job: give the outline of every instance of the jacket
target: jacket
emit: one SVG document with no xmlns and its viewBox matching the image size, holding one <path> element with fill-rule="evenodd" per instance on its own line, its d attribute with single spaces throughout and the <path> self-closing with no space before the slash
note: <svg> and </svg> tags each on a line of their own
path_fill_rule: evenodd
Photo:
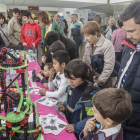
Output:
<svg viewBox="0 0 140 140">
<path fill-rule="evenodd" d="M 117 126 L 106 129 L 103 129 L 102 131 L 102 127 L 101 125 L 100 129 L 95 128 L 97 129 L 93 131 L 93 133 L 91 132 L 90 131 L 88 135 L 84 137 L 83 131 L 79 136 L 79 139 L 82 140 L 123 140 L 123 134 L 121 126 L 121 124 L 117 125 Z"/>
<path fill-rule="evenodd" d="M 136 47 L 134 46 L 130 40 L 126 39 L 123 41 L 124 47 L 122 55 L 122 59 L 118 76 L 115 88 L 120 88 L 119 85 L 119 81 L 121 80 L 121 76 L 123 72 L 125 69 L 127 63 L 132 55 L 133 55 L 133 57 L 132 61 L 129 66 L 127 73 L 126 79 L 124 84 L 123 87 L 124 89 L 130 93 L 131 97 L 132 104 L 133 108 L 132 114 L 122 125 L 124 129 L 133 133 L 140 134 L 140 52 L 138 51 L 136 51 Z"/>
<path fill-rule="evenodd" d="M 8 25 L 8 36 L 11 43 L 12 41 L 12 44 L 16 46 L 20 43 L 21 43 L 20 37 L 21 33 L 21 26 L 18 22 L 15 17 L 12 17 L 9 22 Z"/>
<path fill-rule="evenodd" d="M 56 31 L 64 36 L 65 36 L 65 34 L 62 28 L 54 21 L 53 20 L 52 25 L 51 31 Z M 46 26 L 43 26 L 42 29 L 42 38 L 44 46 L 44 49 L 46 45 L 45 42 L 45 36 L 46 30 Z"/>
<path fill-rule="evenodd" d="M 33 44 L 31 43 L 35 43 L 36 48 L 38 48 L 39 44 L 41 41 L 42 40 L 41 35 L 41 29 L 39 25 L 38 25 L 34 20 L 32 24 L 28 23 L 24 24 L 23 25 L 21 29 L 21 41 L 22 43 L 26 42 L 27 44 L 28 45 L 23 47 L 26 47 L 31 48 L 29 47 Z"/>
<path fill-rule="evenodd" d="M 77 53 L 77 49 L 76 44 L 73 40 L 67 37 L 66 37 L 59 33 L 61 43 L 62 41 L 65 46 L 66 50 L 69 54 L 70 58 L 70 60 L 76 59 L 78 57 Z"/>
<path fill-rule="evenodd" d="M 2 38 L 4 42 L 7 47 L 10 46 L 10 42 L 8 36 L 8 25 L 7 24 L 3 24 L 1 25 L 0 26 L 0 33 Z M 6 36 L 6 37 L 5 38 L 5 36 Z"/>
<path fill-rule="evenodd" d="M 91 65 L 94 70 L 98 73 L 101 74 L 103 70 L 104 66 L 104 56 L 101 54 L 97 54 L 93 56 L 91 61 Z M 115 61 L 114 69 L 111 75 L 111 78 L 113 76 L 117 76 L 120 66 L 120 63 L 117 61 Z"/>
<path fill-rule="evenodd" d="M 115 53 L 113 44 L 107 39 L 102 35 L 101 36 L 95 47 L 94 46 L 89 44 L 89 43 L 86 44 L 85 49 L 85 53 L 83 57 L 83 61 L 90 65 L 91 63 L 91 59 L 94 55 L 98 54 L 102 54 L 104 57 L 104 67 L 102 72 L 98 77 L 96 82 L 97 82 L 99 86 L 103 86 L 107 81 L 110 77 L 114 69 L 115 61 Z M 112 86 L 114 86 L 113 84 Z"/>
<path fill-rule="evenodd" d="M 83 129 L 85 125 L 87 120 L 92 117 L 93 117 L 93 113 L 92 109 L 93 105 L 92 103 L 92 99 L 96 92 L 97 92 L 101 89 L 98 87 L 93 87 L 93 84 L 91 83 L 89 83 L 86 88 L 82 94 L 82 95 L 76 105 L 72 114 L 71 121 L 72 125 L 73 123 L 74 129 L 74 133 L 77 135 L 81 134 L 80 133 Z M 66 109 L 66 113 L 67 113 L 67 109 L 68 97 L 69 92 L 70 94 L 71 88 L 72 87 L 68 86 L 67 91 L 66 100 L 63 104 L 63 105 Z"/>
</svg>

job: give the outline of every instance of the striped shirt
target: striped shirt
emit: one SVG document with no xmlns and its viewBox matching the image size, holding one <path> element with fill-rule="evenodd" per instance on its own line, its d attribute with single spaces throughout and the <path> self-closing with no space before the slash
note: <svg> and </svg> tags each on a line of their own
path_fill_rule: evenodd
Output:
<svg viewBox="0 0 140 140">
<path fill-rule="evenodd" d="M 88 135 L 84 137 L 83 131 L 80 135 L 79 138 L 81 140 L 123 140 L 123 133 L 121 128 L 121 124 L 120 124 L 118 125 L 117 126 L 106 129 L 103 129 L 102 131 L 102 127 L 103 127 L 101 124 L 101 128 L 94 131 L 92 132 L 94 133 L 91 132 L 90 131 Z"/>
</svg>

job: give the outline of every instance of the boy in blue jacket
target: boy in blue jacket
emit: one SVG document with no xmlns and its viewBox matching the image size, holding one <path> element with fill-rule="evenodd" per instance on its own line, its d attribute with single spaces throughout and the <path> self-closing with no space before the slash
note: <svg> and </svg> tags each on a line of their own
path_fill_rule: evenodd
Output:
<svg viewBox="0 0 140 140">
<path fill-rule="evenodd" d="M 70 86 L 68 86 L 67 91 L 66 100 L 60 108 L 60 111 L 64 112 L 69 123 L 66 127 L 66 130 L 70 133 L 75 133 L 77 139 L 80 133 L 83 129 L 85 125 L 87 120 L 93 116 L 92 106 L 93 106 L 92 102 L 92 98 L 93 96 L 99 89 L 98 87 L 94 87 L 92 83 L 91 83 L 86 80 L 91 80 L 88 78 L 92 77 L 91 78 L 94 76 L 91 76 L 90 67 L 85 63 L 81 60 L 76 59 L 69 62 L 64 71 L 67 78 Z"/>
</svg>

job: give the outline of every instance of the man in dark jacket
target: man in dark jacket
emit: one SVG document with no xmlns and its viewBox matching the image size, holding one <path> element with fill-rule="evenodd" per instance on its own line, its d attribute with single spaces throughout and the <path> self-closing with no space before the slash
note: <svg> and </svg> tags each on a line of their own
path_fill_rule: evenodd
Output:
<svg viewBox="0 0 140 140">
<path fill-rule="evenodd" d="M 71 39 L 67 37 L 65 37 L 59 33 L 55 31 L 51 31 L 46 35 L 45 42 L 47 46 L 49 46 L 53 43 L 58 40 L 60 40 L 65 46 L 66 51 L 69 53 L 70 59 L 71 60 L 76 59 L 77 57 L 77 50 L 76 43 Z M 47 62 L 51 62 L 51 55 L 47 50 Z"/>
<path fill-rule="evenodd" d="M 133 111 L 131 117 L 123 123 L 123 130 L 124 140 L 135 140 L 139 137 L 140 139 L 140 9 L 140 2 L 136 1 L 137 2 L 132 2 L 123 12 L 120 16 L 121 21 L 123 22 L 124 28 L 126 30 L 127 34 L 127 38 L 124 42 L 123 40 L 124 47 L 120 69 L 118 75 L 118 79 L 116 85 L 117 88 L 122 88 L 129 92 L 130 93 L 133 107 Z"/>
</svg>

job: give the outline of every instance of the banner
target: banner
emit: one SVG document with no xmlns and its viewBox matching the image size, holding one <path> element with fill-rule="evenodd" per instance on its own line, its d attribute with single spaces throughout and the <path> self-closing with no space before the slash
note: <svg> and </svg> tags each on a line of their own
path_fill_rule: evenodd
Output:
<svg viewBox="0 0 140 140">
<path fill-rule="evenodd" d="M 93 21 L 95 14 L 93 13 L 88 13 L 88 21 Z"/>
</svg>

